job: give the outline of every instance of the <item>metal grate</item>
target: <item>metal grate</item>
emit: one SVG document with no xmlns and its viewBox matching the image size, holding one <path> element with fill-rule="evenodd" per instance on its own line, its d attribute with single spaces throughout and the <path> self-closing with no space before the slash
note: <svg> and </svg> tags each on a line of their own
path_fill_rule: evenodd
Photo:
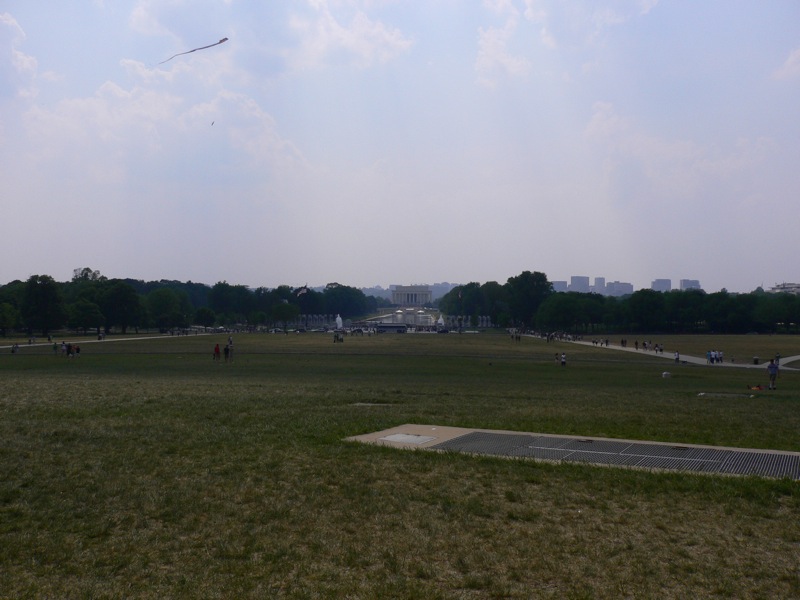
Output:
<svg viewBox="0 0 800 600">
<path fill-rule="evenodd" d="M 795 453 L 763 452 L 748 450 L 720 449 L 692 446 L 674 446 L 644 442 L 631 442 L 601 439 L 580 439 L 552 436 L 482 432 L 471 432 L 431 447 L 438 450 L 589 464 L 622 466 L 652 469 L 757 476 L 800 480 L 800 455 Z"/>
</svg>

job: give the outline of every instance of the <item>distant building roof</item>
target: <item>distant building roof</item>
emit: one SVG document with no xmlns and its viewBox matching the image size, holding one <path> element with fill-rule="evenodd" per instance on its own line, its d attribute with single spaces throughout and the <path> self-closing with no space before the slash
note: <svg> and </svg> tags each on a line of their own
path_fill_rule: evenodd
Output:
<svg viewBox="0 0 800 600">
<path fill-rule="evenodd" d="M 800 284 L 796 283 L 782 283 L 775 286 L 768 291 L 774 293 L 789 293 L 796 294 L 800 295 Z"/>
</svg>

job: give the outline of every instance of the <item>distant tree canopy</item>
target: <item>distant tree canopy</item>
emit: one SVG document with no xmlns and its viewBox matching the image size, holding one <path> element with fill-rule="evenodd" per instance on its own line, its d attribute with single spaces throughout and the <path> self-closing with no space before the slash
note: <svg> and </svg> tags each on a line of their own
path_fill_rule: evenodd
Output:
<svg viewBox="0 0 800 600">
<path fill-rule="evenodd" d="M 156 327 L 161 331 L 165 331 L 175 328 L 185 328 L 189 326 L 191 319 L 194 315 L 194 311 L 190 304 L 188 296 L 183 290 L 176 290 L 170 287 L 162 287 L 153 290 L 146 296 L 146 303 L 148 314 L 148 323 Z"/>
<path fill-rule="evenodd" d="M 519 276 L 512 277 L 502 286 L 496 282 L 472 283 L 456 287 L 439 300 L 439 307 L 444 313 L 463 316 L 470 319 L 475 315 L 489 315 L 495 324 L 533 327 L 546 331 L 567 331 L 580 334 L 610 332 L 697 333 L 800 332 L 800 295 L 766 293 L 760 290 L 747 294 L 730 294 L 724 291 L 708 294 L 701 290 L 672 291 L 664 293 L 643 289 L 624 297 L 608 297 L 590 293 L 554 293 L 544 274 L 525 272 Z"/>
<path fill-rule="evenodd" d="M 52 277 L 45 275 L 33 275 L 26 282 L 23 293 L 21 311 L 23 319 L 28 330 L 31 334 L 36 330 L 41 331 L 42 336 L 47 336 L 50 331 L 60 328 L 67 322 L 67 311 L 60 286 Z"/>
<path fill-rule="evenodd" d="M 552 286 L 543 273 L 526 271 L 517 276 L 509 278 L 503 286 L 493 281 L 481 285 L 474 282 L 454 288 L 440 300 L 439 306 L 445 313 L 469 316 L 478 315 L 491 316 L 494 322 L 503 325 L 510 325 L 534 327 L 535 317 L 542 303 L 553 293 Z"/>
<path fill-rule="evenodd" d="M 236 325 L 252 327 L 270 324 L 283 326 L 302 315 L 322 314 L 350 319 L 365 316 L 391 304 L 385 299 L 365 295 L 361 290 L 335 282 L 329 283 L 320 291 L 303 287 L 252 288 L 220 282 L 212 285 L 166 280 L 147 282 L 130 279 L 109 279 L 89 267 L 75 269 L 71 281 L 60 284 L 47 275 L 34 275 L 26 281 L 14 281 L 0 287 L 0 336 L 21 328 L 44 335 L 65 325 L 80 331 L 151 327 L 163 330 L 192 326 Z M 724 290 L 708 294 L 700 290 L 657 292 L 646 288 L 620 298 L 580 293 L 555 293 L 545 273 L 525 271 L 501 284 L 493 280 L 482 284 L 473 282 L 453 288 L 437 302 L 442 313 L 464 317 L 464 323 L 477 323 L 478 316 L 489 316 L 495 325 L 534 328 L 546 331 L 560 330 L 583 334 L 620 332 L 695 333 L 800 332 L 800 295 L 766 293 L 760 289 L 748 294 L 731 294 Z"/>
<path fill-rule="evenodd" d="M 95 303 L 84 298 L 80 298 L 70 305 L 68 311 L 69 315 L 68 324 L 71 328 L 87 333 L 89 329 L 93 329 L 99 332 L 100 328 L 104 326 L 105 318 L 99 306 Z"/>
<path fill-rule="evenodd" d="M 323 293 L 323 303 L 328 314 L 338 314 L 343 318 L 350 318 L 367 314 L 369 308 L 366 297 L 361 291 L 355 288 L 343 285 L 335 284 L 329 284 L 325 289 Z"/>
<path fill-rule="evenodd" d="M 255 326 L 289 322 L 300 315 L 339 314 L 344 318 L 358 318 L 389 304 L 387 300 L 366 296 L 358 289 L 336 283 L 329 284 L 321 291 L 284 285 L 272 289 L 261 287 L 254 290 L 243 285 L 233 285 L 223 281 L 210 286 L 203 284 L 165 280 L 147 282 L 133 279 L 109 279 L 90 267 L 75 268 L 71 281 L 60 283 L 45 275 L 32 277 L 26 281 L 14 281 L 0 287 L 0 335 L 6 335 L 9 330 L 24 328 L 31 333 L 39 330 L 42 334 L 66 326 L 78 331 L 118 329 L 125 332 L 132 328 L 156 328 L 163 331 L 195 325 L 206 327 L 217 325 Z"/>
<path fill-rule="evenodd" d="M 121 280 L 111 280 L 99 293 L 99 305 L 106 318 L 105 325 L 106 333 L 113 327 L 119 327 L 123 333 L 126 333 L 129 327 L 137 327 L 144 324 L 145 316 L 144 300 L 137 293 L 133 287 Z"/>
</svg>

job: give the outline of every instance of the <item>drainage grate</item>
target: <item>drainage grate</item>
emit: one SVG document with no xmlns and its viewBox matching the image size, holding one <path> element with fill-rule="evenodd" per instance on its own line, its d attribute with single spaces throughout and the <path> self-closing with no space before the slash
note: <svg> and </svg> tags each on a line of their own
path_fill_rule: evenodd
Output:
<svg viewBox="0 0 800 600">
<path fill-rule="evenodd" d="M 640 456 L 625 455 L 617 453 L 593 452 L 574 452 L 564 459 L 569 462 L 575 462 L 591 464 L 613 465 L 624 466 L 636 466 L 641 460 Z"/>
<path fill-rule="evenodd" d="M 793 453 L 767 452 L 687 446 L 674 446 L 644 442 L 630 442 L 600 439 L 585 440 L 555 436 L 477 432 L 472 432 L 431 447 L 431 449 L 470 453 L 589 464 L 625 466 L 651 469 L 758 476 L 800 480 L 800 455 Z"/>
<path fill-rule="evenodd" d="M 562 460 L 567 456 L 572 453 L 572 451 L 549 448 L 540 448 L 531 446 L 519 447 L 508 455 L 526 458 L 531 458 L 545 460 L 557 461 Z"/>
<path fill-rule="evenodd" d="M 781 478 L 788 477 L 795 480 L 800 479 L 800 456 L 787 454 L 773 453 L 763 453 L 747 451 L 734 453 L 720 468 L 720 473 L 726 473 Z"/>
<path fill-rule="evenodd" d="M 622 453 L 631 446 L 631 442 L 622 442 L 610 440 L 573 440 L 564 445 L 563 448 L 577 451 L 595 453 Z"/>
<path fill-rule="evenodd" d="M 719 463 L 713 461 L 691 460 L 658 456 L 643 456 L 637 466 L 644 468 L 654 469 L 684 471 L 701 472 L 718 472 L 719 467 Z"/>
</svg>

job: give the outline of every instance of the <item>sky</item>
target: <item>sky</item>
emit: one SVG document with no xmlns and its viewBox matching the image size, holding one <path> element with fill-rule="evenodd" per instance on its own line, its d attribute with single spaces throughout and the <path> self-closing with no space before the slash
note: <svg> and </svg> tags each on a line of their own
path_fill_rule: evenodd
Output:
<svg viewBox="0 0 800 600">
<path fill-rule="evenodd" d="M 653 279 L 698 279 L 705 291 L 747 292 L 800 278 L 800 3 L 795 0 L 746 1 L 732 0 L 298 0 L 275 2 L 244 0 L 14 0 L 0 2 L 0 208 L 3 220 L 0 284 L 38 274 L 68 282 L 75 269 L 88 267 L 110 278 L 162 279 L 265 287 L 340 284 L 356 287 L 496 281 L 502 283 L 526 270 L 544 272 L 551 281 L 581 275 L 649 287 Z M 225 39 L 225 43 L 165 60 L 175 54 Z"/>
</svg>

